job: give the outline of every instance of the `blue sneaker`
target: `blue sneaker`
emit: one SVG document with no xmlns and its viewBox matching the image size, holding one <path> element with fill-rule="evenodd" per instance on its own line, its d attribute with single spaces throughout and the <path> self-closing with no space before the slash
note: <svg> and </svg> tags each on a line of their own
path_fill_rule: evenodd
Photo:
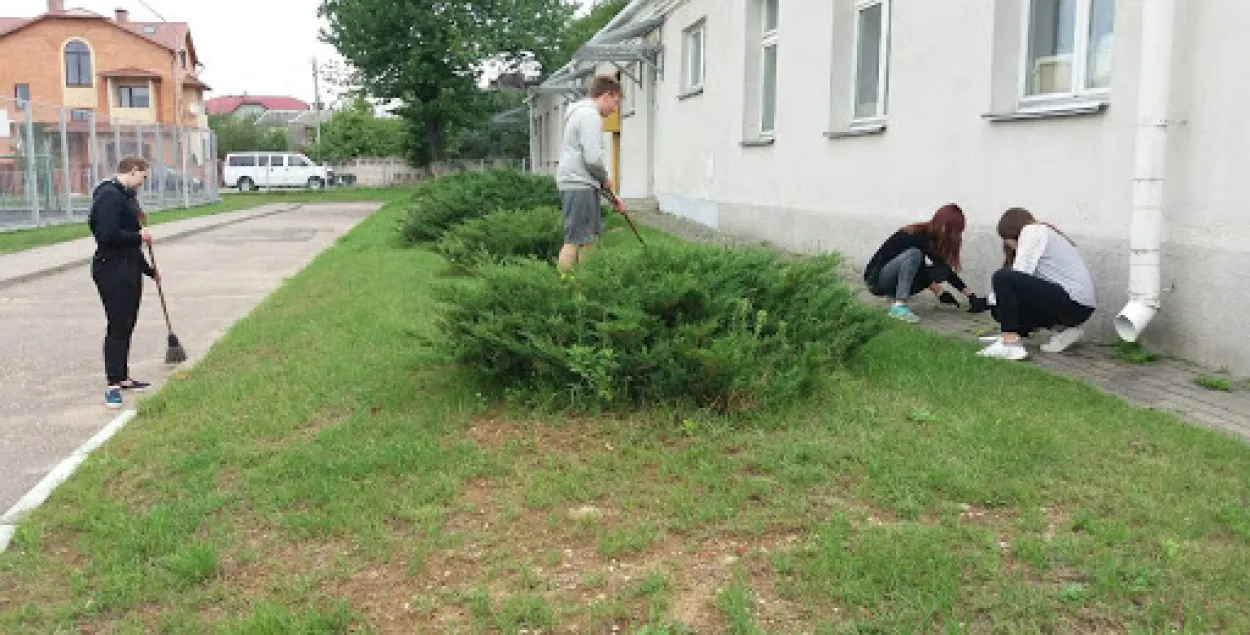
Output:
<svg viewBox="0 0 1250 635">
<path fill-rule="evenodd" d="M 890 317 L 897 319 L 901 321 L 914 324 L 920 321 L 919 317 L 914 314 L 907 305 L 897 304 L 890 309 L 889 313 Z"/>
<path fill-rule="evenodd" d="M 124 402 L 121 389 L 116 388 L 110 388 L 105 393 L 105 405 L 111 409 L 118 409 L 123 406 Z"/>
</svg>

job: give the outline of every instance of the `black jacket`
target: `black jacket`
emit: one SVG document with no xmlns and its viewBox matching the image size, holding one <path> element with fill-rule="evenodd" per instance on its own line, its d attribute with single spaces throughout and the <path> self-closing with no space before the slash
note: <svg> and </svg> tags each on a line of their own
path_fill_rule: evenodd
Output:
<svg viewBox="0 0 1250 635">
<path fill-rule="evenodd" d="M 88 220 L 88 224 L 95 238 L 97 246 L 96 256 L 123 256 L 141 266 L 144 274 L 150 277 L 154 275 L 154 271 L 143 256 L 138 213 L 139 208 L 135 193 L 114 179 L 110 179 L 101 183 L 93 192 L 93 203 Z"/>
<path fill-rule="evenodd" d="M 881 269 L 900 254 L 911 248 L 916 248 L 922 251 L 934 265 L 945 268 L 949 275 L 948 281 L 957 289 L 961 291 L 967 288 L 964 282 L 935 251 L 932 242 L 927 234 L 923 232 L 911 233 L 900 229 L 887 239 L 865 267 L 864 280 L 871 288 L 875 286 Z"/>
</svg>

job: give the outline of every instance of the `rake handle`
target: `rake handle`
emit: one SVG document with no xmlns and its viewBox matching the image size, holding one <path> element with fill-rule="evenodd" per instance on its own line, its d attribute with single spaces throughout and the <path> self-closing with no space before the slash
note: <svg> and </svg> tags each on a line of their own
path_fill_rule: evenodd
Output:
<svg viewBox="0 0 1250 635">
<path fill-rule="evenodd" d="M 605 188 L 601 190 L 606 196 L 620 215 L 625 218 L 629 226 L 641 244 L 646 244 L 636 227 L 632 219 L 626 211 L 622 202 L 612 191 Z"/>
</svg>

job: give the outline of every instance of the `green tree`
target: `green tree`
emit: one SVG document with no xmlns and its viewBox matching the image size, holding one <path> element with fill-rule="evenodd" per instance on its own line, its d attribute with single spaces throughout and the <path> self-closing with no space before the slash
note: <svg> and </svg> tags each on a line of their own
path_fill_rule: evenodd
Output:
<svg viewBox="0 0 1250 635">
<path fill-rule="evenodd" d="M 394 0 L 323 0 L 318 13 L 328 21 L 321 38 L 336 48 L 358 73 L 364 90 L 376 98 L 400 100 L 404 105 L 396 112 L 409 121 L 415 132 L 409 158 L 421 165 L 443 158 L 450 130 L 481 125 L 489 113 L 489 101 L 476 84 L 486 61 L 500 62 L 504 70 L 517 70 L 524 62 L 535 61 L 544 69 L 554 68 L 555 56 L 561 48 L 576 4 L 571 0 L 430 0 L 398 2 Z"/>
<path fill-rule="evenodd" d="M 368 100 L 358 97 L 346 107 L 336 112 L 329 122 L 322 125 L 321 144 L 308 147 L 307 153 L 321 160 L 342 160 L 363 157 L 387 157 L 403 155 L 409 144 L 410 128 L 407 121 L 401 118 L 390 118 L 376 117 Z"/>
<path fill-rule="evenodd" d="M 289 141 L 285 128 L 274 128 L 258 126 L 253 118 L 227 114 L 227 115 L 209 115 L 209 126 L 216 136 L 218 158 L 223 160 L 227 153 L 254 151 L 289 151 Z"/>
<path fill-rule="evenodd" d="M 561 47 L 554 57 L 557 63 L 552 70 L 570 61 L 576 50 L 586 43 L 628 5 L 628 0 L 596 0 L 590 11 L 585 15 L 572 21 L 568 26 Z"/>
</svg>

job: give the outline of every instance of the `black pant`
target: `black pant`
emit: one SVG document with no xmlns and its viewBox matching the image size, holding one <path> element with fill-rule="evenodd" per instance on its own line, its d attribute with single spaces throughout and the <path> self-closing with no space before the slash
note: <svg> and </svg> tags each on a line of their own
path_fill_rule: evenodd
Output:
<svg viewBox="0 0 1250 635">
<path fill-rule="evenodd" d="M 130 378 L 128 364 L 131 339 L 136 323 L 142 295 L 143 265 L 134 255 L 110 253 L 96 255 L 92 262 L 92 276 L 102 301 L 108 322 L 103 348 L 106 375 L 109 386 L 117 385 Z"/>
<path fill-rule="evenodd" d="M 1073 301 L 1062 287 L 1032 275 L 1009 269 L 1001 269 L 992 276 L 992 286 L 996 296 L 996 303 L 991 313 L 1001 325 L 1001 331 L 1026 336 L 1039 328 L 1074 327 L 1086 323 L 1095 310 Z"/>
</svg>

